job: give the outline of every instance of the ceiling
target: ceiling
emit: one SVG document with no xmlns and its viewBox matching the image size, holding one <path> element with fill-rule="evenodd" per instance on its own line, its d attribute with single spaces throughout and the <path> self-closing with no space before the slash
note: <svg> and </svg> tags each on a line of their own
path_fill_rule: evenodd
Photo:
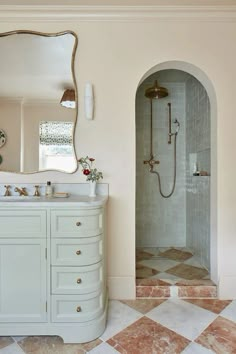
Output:
<svg viewBox="0 0 236 354">
<path fill-rule="evenodd" d="M 0 37 L 0 78 L 0 97 L 9 98 L 23 98 L 27 100 L 43 99 L 50 100 L 56 100 L 60 99 L 64 90 L 73 87 L 73 82 L 71 70 L 71 62 L 73 49 L 75 41 L 75 37 L 69 33 L 55 37 L 48 37 L 32 34 L 24 34 L 15 34 L 3 37 Z"/>
</svg>

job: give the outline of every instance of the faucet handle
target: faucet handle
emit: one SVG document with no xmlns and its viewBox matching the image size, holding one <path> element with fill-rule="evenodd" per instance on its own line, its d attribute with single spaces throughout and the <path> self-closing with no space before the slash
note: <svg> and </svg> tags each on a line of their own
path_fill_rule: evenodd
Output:
<svg viewBox="0 0 236 354">
<path fill-rule="evenodd" d="M 40 196 L 40 194 L 39 190 L 40 186 L 39 185 L 35 185 L 35 191 L 34 196 Z"/>
<path fill-rule="evenodd" d="M 20 195 L 28 196 L 28 194 L 26 188 L 27 187 L 22 187 L 21 190 L 22 190 L 22 194 Z"/>
<path fill-rule="evenodd" d="M 11 195 L 10 190 L 9 190 L 11 186 L 10 185 L 6 185 L 4 186 L 6 189 L 4 196 L 10 196 Z"/>
</svg>

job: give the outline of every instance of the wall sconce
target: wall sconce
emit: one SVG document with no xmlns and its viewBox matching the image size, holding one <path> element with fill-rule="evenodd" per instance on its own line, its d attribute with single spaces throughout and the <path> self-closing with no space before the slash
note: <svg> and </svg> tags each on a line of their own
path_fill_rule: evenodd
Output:
<svg viewBox="0 0 236 354">
<path fill-rule="evenodd" d="M 64 92 L 62 97 L 60 103 L 63 107 L 70 108 L 75 108 L 76 104 L 75 99 L 75 90 L 73 89 L 66 89 Z"/>
<path fill-rule="evenodd" d="M 85 115 L 86 119 L 91 120 L 93 119 L 94 113 L 94 102 L 93 87 L 91 83 L 89 82 L 85 84 L 85 94 L 84 99 Z"/>
</svg>

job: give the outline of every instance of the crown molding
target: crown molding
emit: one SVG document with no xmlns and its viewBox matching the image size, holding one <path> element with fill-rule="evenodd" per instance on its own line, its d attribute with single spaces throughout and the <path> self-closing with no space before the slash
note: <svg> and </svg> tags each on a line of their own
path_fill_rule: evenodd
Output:
<svg viewBox="0 0 236 354">
<path fill-rule="evenodd" d="M 0 22 L 54 22 L 97 21 L 128 22 L 151 22 L 156 20 L 173 21 L 207 21 L 234 22 L 236 19 L 236 5 L 220 6 L 154 6 L 94 6 L 66 5 L 59 5 L 55 6 L 49 5 L 0 5 Z"/>
</svg>

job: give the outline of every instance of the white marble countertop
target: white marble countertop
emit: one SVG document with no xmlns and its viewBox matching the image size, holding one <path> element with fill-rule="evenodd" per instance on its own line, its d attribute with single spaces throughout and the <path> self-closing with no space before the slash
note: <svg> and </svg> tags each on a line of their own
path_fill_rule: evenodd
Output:
<svg viewBox="0 0 236 354">
<path fill-rule="evenodd" d="M 48 207 L 61 207 L 66 206 L 77 207 L 75 206 L 82 207 L 90 207 L 103 206 L 108 201 L 108 196 L 100 195 L 94 197 L 90 197 L 82 195 L 71 195 L 68 197 L 63 198 L 57 197 L 48 198 L 44 196 L 38 197 L 31 196 L 29 197 L 20 196 L 0 197 L 0 207 L 4 207 L 8 206 L 15 207 L 19 206 L 32 207 L 39 207 L 43 206 Z"/>
</svg>

